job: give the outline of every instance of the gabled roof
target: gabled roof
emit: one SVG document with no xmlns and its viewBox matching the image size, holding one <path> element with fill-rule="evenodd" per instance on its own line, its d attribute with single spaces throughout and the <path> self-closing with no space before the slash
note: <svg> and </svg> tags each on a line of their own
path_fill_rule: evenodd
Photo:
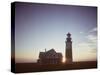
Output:
<svg viewBox="0 0 100 75">
<path fill-rule="evenodd" d="M 55 53 L 57 52 L 53 49 L 49 49 L 51 50 L 44 52 L 40 52 L 39 57 L 40 58 L 62 58 L 62 54 L 60 53 Z"/>
<path fill-rule="evenodd" d="M 44 52 L 47 54 L 56 54 L 56 51 L 53 49 L 48 50 L 50 51 Z"/>
</svg>

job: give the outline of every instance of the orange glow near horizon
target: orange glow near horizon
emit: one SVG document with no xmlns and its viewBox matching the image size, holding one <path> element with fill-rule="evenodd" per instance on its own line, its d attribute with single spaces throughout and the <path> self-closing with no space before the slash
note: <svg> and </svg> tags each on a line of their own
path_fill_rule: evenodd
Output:
<svg viewBox="0 0 100 75">
<path fill-rule="evenodd" d="M 66 61 L 66 60 L 63 56 L 62 63 L 65 63 Z"/>
</svg>

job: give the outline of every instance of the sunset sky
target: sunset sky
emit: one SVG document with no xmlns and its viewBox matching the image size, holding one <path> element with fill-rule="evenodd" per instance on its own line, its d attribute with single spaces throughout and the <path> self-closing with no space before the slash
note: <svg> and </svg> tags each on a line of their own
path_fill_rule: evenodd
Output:
<svg viewBox="0 0 100 75">
<path fill-rule="evenodd" d="M 21 3 L 16 3 L 15 8 L 15 53 L 16 62 L 36 62 L 38 58 L 40 50 L 41 51 L 45 52 L 45 47 L 47 50 L 47 51 L 53 48 L 57 51 L 55 52 L 61 52 L 65 57 L 65 41 L 67 36 L 65 35 L 69 32 L 71 33 L 72 41 L 73 60 L 74 61 L 92 61 L 96 60 L 97 50 L 97 8 L 95 7 L 80 6 L 64 5 L 59 5 L 39 4 Z"/>
</svg>

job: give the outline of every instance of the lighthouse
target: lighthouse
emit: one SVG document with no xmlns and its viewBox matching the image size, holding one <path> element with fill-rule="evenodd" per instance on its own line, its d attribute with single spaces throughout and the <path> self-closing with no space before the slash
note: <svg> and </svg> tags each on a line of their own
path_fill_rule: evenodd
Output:
<svg viewBox="0 0 100 75">
<path fill-rule="evenodd" d="M 72 63 L 72 43 L 71 39 L 71 35 L 68 31 L 67 37 L 65 42 L 66 46 L 65 49 L 65 53 L 66 63 Z"/>
</svg>

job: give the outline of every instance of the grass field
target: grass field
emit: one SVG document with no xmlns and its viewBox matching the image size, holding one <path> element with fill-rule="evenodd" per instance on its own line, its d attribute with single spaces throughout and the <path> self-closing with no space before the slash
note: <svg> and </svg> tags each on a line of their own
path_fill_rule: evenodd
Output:
<svg viewBox="0 0 100 75">
<path fill-rule="evenodd" d="M 16 73 L 20 73 L 33 72 L 37 72 L 48 71 L 52 71 L 65 70 L 69 70 L 82 69 L 86 69 L 97 68 L 97 61 L 88 61 L 86 62 L 74 62 L 70 64 L 66 63 L 68 64 L 62 64 L 64 63 L 60 64 L 45 64 L 31 63 L 16 63 L 15 67 L 15 71 Z"/>
</svg>

